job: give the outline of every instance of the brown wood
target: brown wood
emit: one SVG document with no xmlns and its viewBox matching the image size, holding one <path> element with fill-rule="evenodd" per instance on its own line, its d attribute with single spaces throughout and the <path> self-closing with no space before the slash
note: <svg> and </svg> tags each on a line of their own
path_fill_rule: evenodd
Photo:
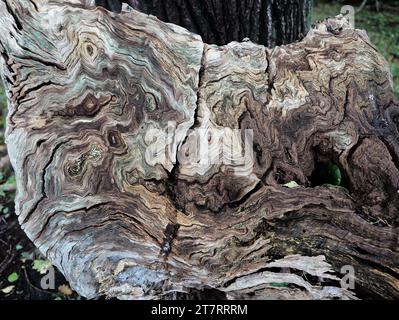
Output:
<svg viewBox="0 0 399 320">
<path fill-rule="evenodd" d="M 210 288 L 220 298 L 353 298 L 365 295 L 387 298 L 399 298 L 398 265 L 399 149 L 398 140 L 399 108 L 393 94 L 391 77 L 387 63 L 370 43 L 365 32 L 352 29 L 343 18 L 330 19 L 315 25 L 302 42 L 270 49 L 250 42 L 234 43 L 222 47 L 204 44 L 201 38 L 179 27 L 137 12 L 114 14 L 100 8 L 84 7 L 80 1 L 1 1 L 0 6 L 0 43 L 2 73 L 9 100 L 7 144 L 17 181 L 16 209 L 21 226 L 36 245 L 62 272 L 79 293 L 90 298 L 102 295 L 123 298 L 169 298 Z M 316 184 L 313 177 L 317 164 L 328 160 L 341 167 L 345 188 Z M 210 158 L 223 157 L 223 163 L 187 162 L 196 150 L 197 136 L 204 137 L 210 147 L 207 154 Z M 356 288 L 353 292 L 339 287 L 340 270 L 345 265 L 353 266 L 356 273 Z M 245 130 L 252 130 L 253 140 L 249 161 L 242 161 L 247 142 Z M 300 185 L 296 189 L 283 185 L 294 180 Z M 205 160 L 205 153 L 200 151 L 198 160 Z M 218 145 L 235 147 L 221 151 Z M 223 142 L 217 140 L 221 131 Z"/>
</svg>

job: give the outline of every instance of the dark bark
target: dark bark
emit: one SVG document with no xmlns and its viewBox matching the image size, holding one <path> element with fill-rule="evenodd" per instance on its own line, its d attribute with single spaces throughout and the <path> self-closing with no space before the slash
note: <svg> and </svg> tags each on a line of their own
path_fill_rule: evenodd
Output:
<svg viewBox="0 0 399 320">
<path fill-rule="evenodd" d="M 157 16 L 161 20 L 182 26 L 202 36 L 204 42 L 221 45 L 234 41 L 241 41 L 248 37 L 251 41 L 271 47 L 272 46 L 290 43 L 300 39 L 305 35 L 309 27 L 312 0 L 194 0 L 130 0 L 124 1 L 96 0 L 96 4 L 104 7 L 115 12 L 121 12 L 122 2 L 127 3 L 137 10 Z"/>
</svg>

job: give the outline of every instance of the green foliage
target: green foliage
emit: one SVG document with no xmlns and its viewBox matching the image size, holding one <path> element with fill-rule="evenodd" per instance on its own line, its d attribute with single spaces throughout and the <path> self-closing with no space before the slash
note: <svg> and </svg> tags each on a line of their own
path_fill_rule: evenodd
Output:
<svg viewBox="0 0 399 320">
<path fill-rule="evenodd" d="M 21 253 L 21 260 L 24 264 L 27 260 L 33 260 L 34 256 L 34 252 L 26 251 L 22 252 Z"/>
<path fill-rule="evenodd" d="M 41 274 L 46 274 L 48 270 L 52 265 L 50 261 L 48 260 L 44 260 L 40 259 L 38 260 L 34 260 L 32 268 Z"/>
<path fill-rule="evenodd" d="M 315 169 L 312 175 L 312 184 L 315 186 L 323 185 L 321 186 L 340 186 L 342 181 L 342 175 L 339 166 L 330 161 L 322 162 L 316 164 Z"/>
<path fill-rule="evenodd" d="M 325 174 L 326 180 L 330 181 L 330 184 L 337 186 L 338 186 L 341 184 L 342 178 L 340 168 L 336 165 L 330 162 L 327 162 L 325 166 Z"/>
<path fill-rule="evenodd" d="M 6 192 L 11 192 L 15 191 L 16 185 L 16 179 L 14 174 L 9 177 L 8 178 L 6 182 L 0 185 L 0 196 L 4 197 L 6 194 Z"/>
<path fill-rule="evenodd" d="M 19 275 L 15 272 L 14 272 L 10 274 L 7 279 L 8 281 L 8 282 L 12 283 L 15 282 L 19 279 Z"/>
</svg>

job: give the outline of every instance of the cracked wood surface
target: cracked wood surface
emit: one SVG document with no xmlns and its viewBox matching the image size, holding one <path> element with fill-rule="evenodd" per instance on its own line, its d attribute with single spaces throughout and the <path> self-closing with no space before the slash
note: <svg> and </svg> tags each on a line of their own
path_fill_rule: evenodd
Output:
<svg viewBox="0 0 399 320">
<path fill-rule="evenodd" d="M 200 37 L 176 26 L 137 12 L 114 14 L 101 8 L 85 7 L 82 1 L 1 1 L 0 6 L 0 46 L 3 76 L 9 100 L 7 143 L 17 181 L 16 210 L 22 227 L 38 248 L 52 260 L 79 293 L 87 297 L 104 295 L 122 298 L 165 298 L 172 292 L 189 292 L 213 288 L 228 298 L 355 298 L 352 292 L 339 287 L 339 271 L 344 264 L 355 267 L 357 292 L 388 298 L 399 298 L 398 263 L 399 150 L 398 145 L 399 108 L 392 92 L 392 82 L 387 63 L 370 43 L 365 32 L 351 29 L 343 18 L 330 19 L 315 26 L 301 42 L 269 49 L 251 42 L 233 43 L 220 47 L 203 43 Z M 339 188 L 312 185 L 311 178 L 317 162 L 327 160 L 336 162 L 342 169 L 349 193 Z M 241 161 L 247 147 L 245 132 L 251 132 L 250 161 Z M 205 137 L 208 153 L 197 152 L 197 137 Z M 328 281 L 322 282 L 312 278 L 314 268 L 324 270 L 318 276 Z M 284 184 L 294 179 L 301 185 L 297 188 L 285 188 Z M 275 282 L 291 284 L 285 287 L 273 287 Z M 202 161 L 205 156 L 222 161 Z"/>
</svg>

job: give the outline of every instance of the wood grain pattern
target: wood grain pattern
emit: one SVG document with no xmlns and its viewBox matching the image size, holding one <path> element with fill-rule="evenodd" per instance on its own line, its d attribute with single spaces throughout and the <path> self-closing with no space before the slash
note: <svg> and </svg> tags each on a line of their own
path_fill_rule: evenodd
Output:
<svg viewBox="0 0 399 320">
<path fill-rule="evenodd" d="M 343 18 L 330 19 L 316 25 L 301 42 L 271 49 L 249 42 L 234 42 L 222 47 L 203 43 L 200 37 L 176 26 L 137 12 L 117 14 L 84 5 L 84 1 L 2 0 L 0 4 L 0 44 L 2 73 L 9 100 L 7 145 L 17 181 L 16 211 L 23 229 L 36 245 L 62 272 L 79 293 L 90 298 L 102 295 L 123 298 L 167 298 L 180 293 L 192 293 L 198 290 L 215 289 L 226 298 L 333 298 L 352 299 L 365 293 L 386 298 L 399 298 L 398 265 L 399 150 L 398 143 L 399 106 L 394 99 L 391 76 L 386 62 L 370 43 L 365 32 L 352 29 Z M 325 185 L 314 185 L 311 178 L 317 163 L 328 159 L 340 166 L 349 191 Z M 357 292 L 339 288 L 340 270 L 345 264 L 355 267 Z M 197 136 L 205 138 L 209 147 L 207 154 L 199 152 L 198 162 L 186 161 L 196 151 Z M 253 147 L 249 163 L 241 160 L 246 147 L 245 133 L 252 129 Z M 293 179 L 301 185 L 297 188 L 288 188 L 283 185 Z M 216 147 L 224 144 L 235 147 L 223 153 Z M 225 161 L 203 162 L 204 157 Z M 291 284 L 277 288 L 273 283 Z"/>
</svg>

